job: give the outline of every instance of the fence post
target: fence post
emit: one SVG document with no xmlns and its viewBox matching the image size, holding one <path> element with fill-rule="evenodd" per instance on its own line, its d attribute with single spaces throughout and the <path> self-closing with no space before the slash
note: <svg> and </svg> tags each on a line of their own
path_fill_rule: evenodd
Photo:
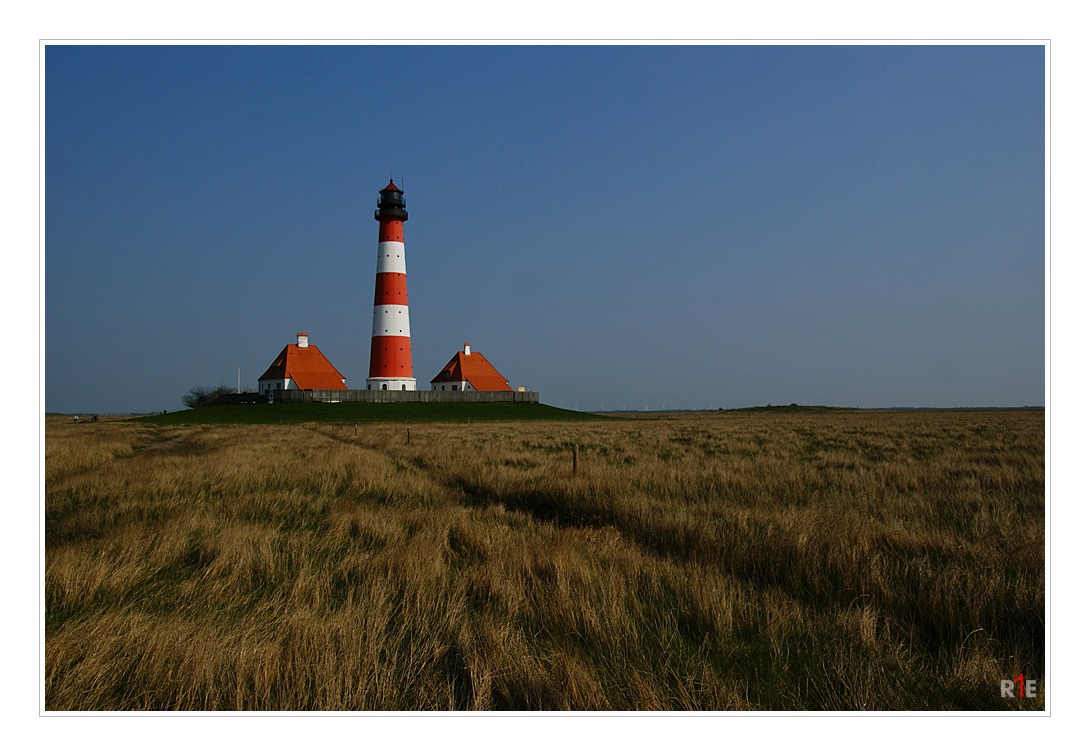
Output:
<svg viewBox="0 0 1090 756">
<path fill-rule="evenodd" d="M 572 454 L 572 474 L 576 475 L 578 471 L 578 461 L 579 445 L 574 443 Z"/>
</svg>

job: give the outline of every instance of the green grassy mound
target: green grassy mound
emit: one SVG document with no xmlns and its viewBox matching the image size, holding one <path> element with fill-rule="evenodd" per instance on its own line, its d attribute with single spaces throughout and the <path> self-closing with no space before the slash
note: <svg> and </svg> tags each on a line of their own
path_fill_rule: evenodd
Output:
<svg viewBox="0 0 1090 756">
<path fill-rule="evenodd" d="M 522 403 L 383 403 L 342 402 L 338 403 L 303 403 L 214 405 L 157 415 L 138 417 L 133 421 L 161 425 L 198 424 L 263 424 L 319 422 L 333 423 L 410 422 L 447 422 L 451 423 L 541 420 L 579 420 L 602 419 L 595 415 L 567 410 L 542 404 Z"/>
<path fill-rule="evenodd" d="M 855 411 L 858 408 L 848 407 L 839 407 L 819 405 L 803 405 L 792 404 L 788 405 L 774 405 L 758 406 L 732 409 L 726 411 L 738 412 L 792 413 L 834 412 Z"/>
</svg>

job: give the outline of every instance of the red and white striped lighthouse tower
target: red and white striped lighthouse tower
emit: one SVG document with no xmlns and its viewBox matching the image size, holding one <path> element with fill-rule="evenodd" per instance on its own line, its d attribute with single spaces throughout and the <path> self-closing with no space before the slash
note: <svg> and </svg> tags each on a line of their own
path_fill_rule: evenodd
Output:
<svg viewBox="0 0 1090 756">
<path fill-rule="evenodd" d="M 378 254 L 369 373 L 367 384 L 368 390 L 416 390 L 416 382 L 413 375 L 410 337 L 403 224 L 408 218 L 402 191 L 391 181 L 380 193 L 375 218 L 379 223 Z"/>
</svg>

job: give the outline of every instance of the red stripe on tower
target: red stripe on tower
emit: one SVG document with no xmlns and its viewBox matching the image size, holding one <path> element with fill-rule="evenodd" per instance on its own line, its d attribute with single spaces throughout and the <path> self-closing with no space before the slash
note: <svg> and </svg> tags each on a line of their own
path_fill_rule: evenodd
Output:
<svg viewBox="0 0 1090 756">
<path fill-rule="evenodd" d="M 369 375 L 366 387 L 371 390 L 416 390 L 416 382 L 413 376 L 410 338 L 403 224 L 408 219 L 402 191 L 391 181 L 380 193 L 375 218 L 380 224 Z"/>
</svg>

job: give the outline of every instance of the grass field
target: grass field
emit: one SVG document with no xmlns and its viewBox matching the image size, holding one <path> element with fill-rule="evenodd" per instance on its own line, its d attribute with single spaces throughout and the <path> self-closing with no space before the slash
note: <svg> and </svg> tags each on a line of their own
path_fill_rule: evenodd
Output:
<svg viewBox="0 0 1090 756">
<path fill-rule="evenodd" d="M 1044 412 L 1028 411 L 709 413 L 616 420 L 372 423 L 331 420 L 240 425 L 46 421 L 45 524 L 45 704 L 49 710 L 748 710 L 1040 710 L 1045 706 L 1045 571 Z M 1037 698 L 1000 698 L 1000 681 L 1020 674 L 1039 682 Z"/>
</svg>

